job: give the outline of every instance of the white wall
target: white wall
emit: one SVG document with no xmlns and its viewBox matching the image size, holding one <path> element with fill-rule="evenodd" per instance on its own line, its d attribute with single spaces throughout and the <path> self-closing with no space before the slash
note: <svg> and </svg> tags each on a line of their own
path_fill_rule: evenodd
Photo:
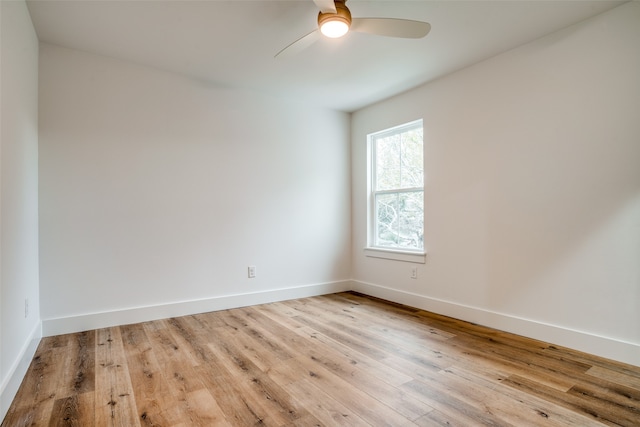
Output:
<svg viewBox="0 0 640 427">
<path fill-rule="evenodd" d="M 352 121 L 353 215 L 353 275 L 361 291 L 458 317 L 640 365 L 640 48 L 640 3 L 634 1 L 594 18 L 355 113 Z M 366 243 L 366 134 L 419 118 L 424 118 L 426 173 L 426 235 L 427 263 L 419 266 L 419 279 L 410 280 L 410 264 L 364 257 L 363 250 Z"/>
<path fill-rule="evenodd" d="M 38 138 L 37 134 L 38 70 L 38 42 L 24 1 L 1 1 L 0 6 L 0 33 L 1 37 L 0 90 L 1 111 L 0 128 L 0 420 L 4 417 L 26 371 L 40 337 L 38 270 Z M 29 314 L 25 316 L 25 299 L 29 299 Z"/>
<path fill-rule="evenodd" d="M 182 77 L 120 61 L 44 44 L 40 56 L 40 223 L 42 319 L 45 334 L 51 334 L 269 300 L 348 288 L 350 273 L 350 177 L 349 114 L 287 103 L 275 99 L 205 84 Z M 257 278 L 247 279 L 247 266 L 257 266 Z"/>
</svg>

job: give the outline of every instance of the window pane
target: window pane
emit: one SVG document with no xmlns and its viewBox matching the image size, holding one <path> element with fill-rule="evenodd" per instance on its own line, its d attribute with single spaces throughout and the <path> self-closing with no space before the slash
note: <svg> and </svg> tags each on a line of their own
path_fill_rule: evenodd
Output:
<svg viewBox="0 0 640 427">
<path fill-rule="evenodd" d="M 376 191 L 381 191 L 393 189 L 414 188 L 423 187 L 424 178 L 423 169 L 423 141 L 422 128 L 418 127 L 393 134 L 382 135 L 375 138 L 375 187 Z"/>
<path fill-rule="evenodd" d="M 375 245 L 380 246 L 411 249 L 424 249 L 423 236 L 424 201 L 422 191 L 396 193 L 375 195 L 376 216 Z"/>
</svg>

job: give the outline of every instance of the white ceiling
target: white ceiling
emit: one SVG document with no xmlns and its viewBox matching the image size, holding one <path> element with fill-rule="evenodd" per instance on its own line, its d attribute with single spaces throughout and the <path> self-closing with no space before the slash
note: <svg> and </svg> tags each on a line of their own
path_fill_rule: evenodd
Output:
<svg viewBox="0 0 640 427">
<path fill-rule="evenodd" d="M 312 0 L 255 0 L 162 1 L 158 0 L 119 1 L 115 0 L 28 0 L 28 7 L 40 41 L 123 59 L 204 80 L 215 85 L 260 91 L 345 111 L 352 111 L 548 34 L 624 3 L 612 0 L 452 1 L 349 0 L 347 4 L 354 17 L 391 17 L 428 21 L 433 27 L 427 38 L 415 40 L 391 38 L 355 33 L 338 40 L 323 39 L 296 56 L 274 59 L 274 55 L 288 44 L 316 28 L 317 9 Z"/>
</svg>

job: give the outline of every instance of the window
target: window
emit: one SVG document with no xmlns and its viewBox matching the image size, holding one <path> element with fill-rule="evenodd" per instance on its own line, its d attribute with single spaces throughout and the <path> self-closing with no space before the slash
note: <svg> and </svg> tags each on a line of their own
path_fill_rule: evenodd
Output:
<svg viewBox="0 0 640 427">
<path fill-rule="evenodd" d="M 422 120 L 403 125 L 372 134 L 368 136 L 370 163 L 369 241 L 367 255 L 409 261 L 424 262 L 424 203 L 423 128 Z M 389 256 L 387 252 L 408 253 L 408 257 Z M 411 253 L 422 256 L 417 258 L 411 258 Z"/>
</svg>

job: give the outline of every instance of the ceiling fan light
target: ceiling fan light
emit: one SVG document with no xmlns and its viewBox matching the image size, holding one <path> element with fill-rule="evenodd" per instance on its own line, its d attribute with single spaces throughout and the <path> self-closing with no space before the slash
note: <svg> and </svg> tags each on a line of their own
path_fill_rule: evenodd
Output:
<svg viewBox="0 0 640 427">
<path fill-rule="evenodd" d="M 323 23 L 320 28 L 322 34 L 330 38 L 338 38 L 344 36 L 349 30 L 349 25 L 343 20 L 336 19 L 334 20 L 328 20 Z"/>
<path fill-rule="evenodd" d="M 346 0 L 334 0 L 335 12 L 320 12 L 318 16 L 318 26 L 321 33 L 327 37 L 334 38 L 338 38 L 344 36 L 349 30 L 352 20 L 351 14 L 345 3 Z"/>
</svg>

